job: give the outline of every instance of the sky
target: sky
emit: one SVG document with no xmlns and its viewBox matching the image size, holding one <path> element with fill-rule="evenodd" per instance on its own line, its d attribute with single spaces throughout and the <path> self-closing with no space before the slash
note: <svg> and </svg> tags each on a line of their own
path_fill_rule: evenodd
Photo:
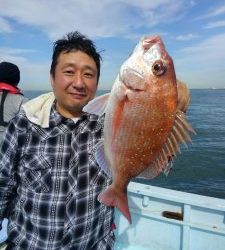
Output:
<svg viewBox="0 0 225 250">
<path fill-rule="evenodd" d="M 173 59 L 177 77 L 186 83 L 190 89 L 203 88 L 225 88 L 225 0 L 159 0 L 155 1 L 145 0 L 132 1 L 127 0 L 8 0 L 0 0 L 0 61 L 9 61 L 18 65 L 21 72 L 21 79 L 19 87 L 24 90 L 50 90 L 51 86 L 49 78 L 49 72 L 51 61 L 53 43 L 69 32 L 77 30 L 93 40 L 103 59 L 99 84 L 99 89 L 111 89 L 120 67 L 130 54 L 141 37 L 145 35 L 160 35 L 164 42 L 167 50 Z"/>
</svg>

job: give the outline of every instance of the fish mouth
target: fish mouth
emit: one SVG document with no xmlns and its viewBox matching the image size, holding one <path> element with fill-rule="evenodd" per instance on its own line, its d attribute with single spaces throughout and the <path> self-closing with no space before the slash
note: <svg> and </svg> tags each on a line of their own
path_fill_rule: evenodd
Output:
<svg viewBox="0 0 225 250">
<path fill-rule="evenodd" d="M 120 80 L 128 89 L 136 91 L 143 91 L 146 89 L 145 82 L 144 74 L 131 67 L 128 66 L 121 71 L 123 72 L 120 72 L 119 77 Z"/>
<path fill-rule="evenodd" d="M 151 47 L 157 44 L 159 47 L 161 51 L 165 50 L 165 47 L 163 42 L 161 38 L 159 37 L 161 36 L 154 35 L 156 36 L 145 37 L 142 42 L 142 44 L 144 51 L 148 51 Z"/>
<path fill-rule="evenodd" d="M 141 44 L 144 54 L 144 60 L 148 62 L 149 60 L 153 61 L 161 59 L 166 59 L 168 56 L 168 54 L 165 48 L 164 42 L 162 41 L 161 37 L 156 35 L 157 36 L 154 36 L 144 37 Z"/>
</svg>

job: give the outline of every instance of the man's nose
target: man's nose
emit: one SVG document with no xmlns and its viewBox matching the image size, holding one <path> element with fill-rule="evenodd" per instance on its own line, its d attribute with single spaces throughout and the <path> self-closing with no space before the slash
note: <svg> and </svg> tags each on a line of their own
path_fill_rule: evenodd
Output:
<svg viewBox="0 0 225 250">
<path fill-rule="evenodd" d="M 83 88 L 84 86 L 84 81 L 83 77 L 81 73 L 77 73 L 74 77 L 73 82 L 73 87 L 79 88 Z"/>
</svg>

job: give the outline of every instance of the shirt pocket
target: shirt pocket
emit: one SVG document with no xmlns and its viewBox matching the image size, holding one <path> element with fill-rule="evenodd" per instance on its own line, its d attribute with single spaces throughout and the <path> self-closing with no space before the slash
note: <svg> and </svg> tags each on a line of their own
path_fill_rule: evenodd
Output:
<svg viewBox="0 0 225 250">
<path fill-rule="evenodd" d="M 42 155 L 43 154 L 32 153 L 28 152 L 30 153 L 25 153 L 22 158 L 22 167 L 21 172 L 22 180 L 21 180 L 23 185 L 30 190 L 37 193 L 46 193 L 50 191 L 52 186 L 52 179 L 51 175 L 52 169 L 51 159 L 50 156 Z"/>
</svg>

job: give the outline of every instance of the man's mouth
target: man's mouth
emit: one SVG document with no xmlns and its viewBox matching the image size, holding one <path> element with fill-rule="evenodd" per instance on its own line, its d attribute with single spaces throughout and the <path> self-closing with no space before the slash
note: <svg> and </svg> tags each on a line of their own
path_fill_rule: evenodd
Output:
<svg viewBox="0 0 225 250">
<path fill-rule="evenodd" d="M 86 95 L 85 93 L 76 92 L 74 93 L 69 93 L 69 96 L 70 94 L 73 98 L 78 99 L 82 99 L 87 96 Z"/>
</svg>

